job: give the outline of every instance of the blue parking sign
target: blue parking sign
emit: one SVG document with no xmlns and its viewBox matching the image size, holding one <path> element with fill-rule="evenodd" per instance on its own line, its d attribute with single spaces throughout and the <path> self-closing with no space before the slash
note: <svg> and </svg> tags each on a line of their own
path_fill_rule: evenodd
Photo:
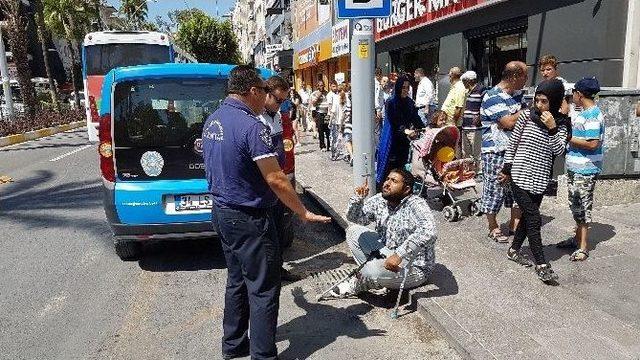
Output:
<svg viewBox="0 0 640 360">
<path fill-rule="evenodd" d="M 338 18 L 368 18 L 387 17 L 391 15 L 391 0 L 338 0 Z"/>
</svg>

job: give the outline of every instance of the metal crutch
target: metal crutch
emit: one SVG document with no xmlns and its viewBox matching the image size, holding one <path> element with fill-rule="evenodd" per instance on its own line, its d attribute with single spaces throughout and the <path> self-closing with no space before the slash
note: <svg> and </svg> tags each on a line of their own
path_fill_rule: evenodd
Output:
<svg viewBox="0 0 640 360">
<path fill-rule="evenodd" d="M 318 296 L 317 301 L 323 300 L 323 297 L 332 290 L 340 284 L 349 279 L 353 276 L 357 274 L 368 262 L 374 259 L 378 259 L 385 258 L 380 254 L 379 250 L 374 250 L 376 251 L 371 252 L 365 261 L 356 268 L 351 271 L 345 276 Z"/>
<path fill-rule="evenodd" d="M 404 290 L 405 285 L 411 263 L 408 263 L 406 267 L 404 269 L 404 273 L 403 277 L 395 305 L 394 310 L 390 313 L 390 317 L 393 319 L 397 319 L 398 317 L 398 309 L 402 294 Z"/>
</svg>

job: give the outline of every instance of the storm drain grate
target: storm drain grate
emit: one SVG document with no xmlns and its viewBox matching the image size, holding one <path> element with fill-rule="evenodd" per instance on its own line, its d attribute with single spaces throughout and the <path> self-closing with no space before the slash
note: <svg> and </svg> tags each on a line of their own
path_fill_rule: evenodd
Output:
<svg viewBox="0 0 640 360">
<path fill-rule="evenodd" d="M 326 290 L 331 286 L 336 284 L 340 280 L 345 278 L 352 270 L 356 268 L 355 266 L 352 267 L 335 269 L 314 273 L 310 275 L 312 286 L 317 293 L 319 294 Z"/>
</svg>

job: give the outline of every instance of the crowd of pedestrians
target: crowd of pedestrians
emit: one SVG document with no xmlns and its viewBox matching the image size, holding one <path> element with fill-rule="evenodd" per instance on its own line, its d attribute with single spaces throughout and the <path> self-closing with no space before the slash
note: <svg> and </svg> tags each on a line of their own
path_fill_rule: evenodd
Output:
<svg viewBox="0 0 640 360">
<path fill-rule="evenodd" d="M 558 59 L 551 55 L 545 55 L 539 60 L 538 67 L 542 80 L 535 88 L 525 89 L 528 79 L 527 65 L 519 60 L 507 63 L 497 84 L 489 88 L 485 87 L 474 71 L 464 71 L 458 67 L 450 68 L 448 75 L 451 88 L 437 111 L 434 87 L 422 68 L 415 69 L 412 80 L 409 73 L 383 75 L 381 71 L 376 71 L 374 98 L 376 113 L 374 121 L 377 128 L 377 180 L 380 186 L 392 169 L 401 168 L 408 162 L 411 140 L 416 138 L 424 127 L 456 126 L 461 134 L 456 157 L 473 158 L 479 166 L 478 174 L 482 179 L 482 192 L 480 207 L 487 220 L 489 240 L 510 245 L 506 258 L 526 266 L 535 266 L 536 273 L 541 280 L 549 283 L 557 278 L 544 256 L 540 232 L 541 224 L 540 205 L 552 179 L 553 165 L 557 158 L 566 154 L 566 172 L 568 183 L 570 209 L 576 222 L 576 234 L 569 239 L 558 243 L 558 248 L 572 248 L 571 261 L 582 261 L 588 258 L 588 230 L 591 219 L 595 181 L 602 168 L 602 143 L 604 139 L 604 117 L 593 100 L 600 89 L 597 79 L 588 76 L 572 85 L 558 75 Z M 510 209 L 510 219 L 504 231 L 498 222 L 497 216 L 503 206 Z M 519 251 L 525 239 L 529 240 L 534 257 L 533 262 Z M 532 104 L 527 106 L 524 96 L 527 92 L 532 95 Z M 418 86 L 414 94 L 412 84 Z"/>
<path fill-rule="evenodd" d="M 487 88 L 475 72 L 453 67 L 448 72 L 450 88 L 441 106 L 437 105 L 436 89 L 423 68 L 417 68 L 412 73 L 406 72 L 385 74 L 376 68 L 373 90 L 377 188 L 381 187 L 392 169 L 403 168 L 409 162 L 410 142 L 418 137 L 424 128 L 456 126 L 461 133 L 455 157 L 474 158 L 482 182 L 480 209 L 487 219 L 489 241 L 510 244 L 507 258 L 527 266 L 534 265 L 540 280 L 551 281 L 556 277 L 543 255 L 540 234 L 540 203 L 550 183 L 555 159 L 566 154 L 566 172 L 568 180 L 570 208 L 576 222 L 575 236 L 557 245 L 562 248 L 572 248 L 571 261 L 582 261 L 588 258 L 588 228 L 591 218 L 595 181 L 602 168 L 602 142 L 604 138 L 603 116 L 593 100 L 600 88 L 596 78 L 585 78 L 572 85 L 559 75 L 557 59 L 549 54 L 539 59 L 538 69 L 543 81 L 534 88 L 525 89 L 528 79 L 527 65 L 519 60 L 507 63 L 497 85 Z M 328 90 L 320 80 L 313 91 L 304 83 L 298 92 L 292 91 L 291 98 L 297 109 L 296 122 L 303 131 L 312 131 L 321 150 L 330 152 L 330 159 L 353 161 L 350 84 L 330 82 Z M 496 218 L 502 207 L 510 208 L 510 220 L 503 230 Z M 534 258 L 533 263 L 520 252 L 524 239 L 529 239 Z M 527 106 L 524 97 L 527 90 L 534 100 Z"/>
</svg>

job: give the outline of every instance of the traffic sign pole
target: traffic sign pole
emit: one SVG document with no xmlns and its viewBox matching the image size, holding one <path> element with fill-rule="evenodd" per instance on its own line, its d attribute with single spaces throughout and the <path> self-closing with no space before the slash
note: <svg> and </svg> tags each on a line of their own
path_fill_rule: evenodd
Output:
<svg viewBox="0 0 640 360">
<path fill-rule="evenodd" d="M 375 168 L 374 127 L 375 122 L 374 105 L 374 88 L 375 47 L 373 27 L 373 18 L 380 17 L 387 17 L 391 15 L 391 0 L 342 0 L 337 2 L 338 18 L 354 18 L 351 42 L 352 115 L 353 137 L 353 182 L 355 186 L 361 186 L 367 179 L 371 195 L 376 193 Z"/>
<path fill-rule="evenodd" d="M 373 21 L 369 19 L 359 19 L 353 22 L 353 27 L 351 43 L 352 115 L 353 137 L 353 178 L 354 186 L 361 186 L 367 178 L 371 195 L 375 194 L 376 189 L 375 174 L 374 121 L 374 82 L 375 48 L 373 29 Z"/>
</svg>

